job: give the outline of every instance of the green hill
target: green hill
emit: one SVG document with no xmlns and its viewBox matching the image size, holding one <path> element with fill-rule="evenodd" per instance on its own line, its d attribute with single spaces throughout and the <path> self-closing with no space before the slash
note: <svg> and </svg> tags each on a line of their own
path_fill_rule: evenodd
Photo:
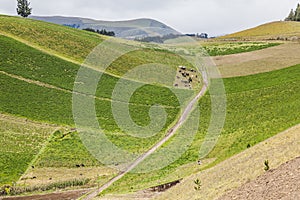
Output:
<svg viewBox="0 0 300 200">
<path fill-rule="evenodd" d="M 4 116 L 10 116 L 12 120 L 22 118 L 28 119 L 42 125 L 50 124 L 56 129 L 29 131 L 36 126 L 27 127 L 27 135 L 35 135 L 26 139 L 26 144 L 22 143 L 24 130 L 14 130 L 10 122 L 0 120 L 1 124 L 8 124 L 0 127 L 0 140 L 10 140 L 9 145 L 18 144 L 18 148 L 12 148 L 0 147 L 2 168 L 6 170 L 0 174 L 0 184 L 10 184 L 20 178 L 32 164 L 40 170 L 52 168 L 65 170 L 61 167 L 74 168 L 79 164 L 83 164 L 87 167 L 102 166 L 87 151 L 82 144 L 76 131 L 69 131 L 75 126 L 72 114 L 72 94 L 75 78 L 80 65 L 91 50 L 105 39 L 99 35 L 30 19 L 23 19 L 16 17 L 0 16 L 0 113 Z M 254 75 L 224 79 L 227 96 L 227 116 L 225 126 L 216 146 L 206 159 L 213 161 L 202 167 L 208 168 L 262 141 L 300 122 L 299 114 L 300 96 L 300 66 L 296 65 L 285 69 Z M 170 89 L 161 85 L 146 85 L 138 89 L 130 100 L 129 104 L 131 115 L 135 122 L 141 126 L 149 124 L 149 110 L 152 105 L 161 104 L 168 114 L 167 123 L 159 134 L 149 138 L 136 138 L 122 132 L 115 122 L 111 109 L 113 89 L 121 76 L 133 67 L 151 62 L 167 64 L 174 67 L 188 63 L 173 53 L 152 48 L 143 48 L 140 50 L 131 52 L 119 58 L 111 64 L 99 83 L 95 95 L 90 98 L 95 98 L 97 117 L 108 138 L 117 145 L 131 152 L 144 152 L 164 136 L 167 129 L 178 117 L 180 112 L 179 102 Z M 199 150 L 206 133 L 210 118 L 211 107 L 209 93 L 199 101 L 199 107 L 201 114 L 199 129 L 193 142 L 181 158 L 163 169 L 145 174 L 128 174 L 106 192 L 113 192 L 124 193 L 146 188 L 186 176 L 204 169 L 195 164 L 198 158 Z M 23 160 L 8 159 L 17 155 L 27 158 Z M 191 90 L 186 95 L 186 99 L 194 94 Z M 15 170 L 14 165 L 19 162 L 23 162 Z M 96 186 L 100 183 L 96 181 L 90 186 Z M 20 152 L 20 148 L 29 150 Z M 8 134 L 16 135 L 9 138 Z M 44 150 L 40 151 L 45 143 Z"/>
<path fill-rule="evenodd" d="M 217 144 L 213 150 L 206 158 L 209 162 L 201 166 L 197 165 L 197 161 L 200 147 L 206 134 L 210 116 L 210 99 L 208 94 L 200 100 L 199 105 L 201 112 L 200 126 L 196 137 L 193 143 L 187 152 L 178 160 L 164 169 L 147 174 L 128 174 L 107 191 L 107 193 L 122 193 L 152 187 L 163 183 L 167 183 L 214 166 L 219 163 L 259 143 L 295 125 L 300 123 L 300 118 L 298 114 L 300 110 L 300 85 L 299 83 L 300 65 L 296 65 L 291 67 L 275 71 L 259 74 L 241 77 L 229 78 L 224 79 L 227 96 L 227 109 L 225 126 L 221 134 Z M 128 183 L 132 184 L 133 189 L 128 188 Z"/>
<path fill-rule="evenodd" d="M 0 37 L 1 60 L 0 64 L 1 88 L 1 100 L 0 113 L 18 116 L 45 123 L 58 124 L 65 126 L 74 126 L 72 111 L 72 92 L 75 79 L 79 67 L 78 62 L 81 62 L 96 45 L 100 44 L 104 40 L 99 35 L 48 23 L 15 17 L 1 16 Z M 106 131 L 109 138 L 123 148 L 133 152 L 140 152 L 147 149 L 163 136 L 166 129 L 177 117 L 180 110 L 178 101 L 168 88 L 152 85 L 146 85 L 137 90 L 129 103 L 130 110 L 133 114 L 132 118 L 140 125 L 146 125 L 149 120 L 148 112 L 152 105 L 159 104 L 163 106 L 168 114 L 167 123 L 161 132 L 152 138 L 140 139 L 123 135 L 114 120 L 111 109 L 111 96 L 115 85 L 119 80 L 118 76 L 123 74 L 135 66 L 150 63 L 164 63 L 176 67 L 188 63 L 178 56 L 166 51 L 145 48 L 125 55 L 116 60 L 108 69 L 108 73 L 104 73 L 95 94 L 97 115 L 102 127 Z M 92 165 L 84 161 L 91 155 L 85 154 L 75 160 L 60 154 L 72 155 L 67 153 L 71 149 L 64 149 L 74 142 L 78 141 L 78 135 L 75 134 L 69 145 L 64 146 L 63 140 L 59 145 L 63 150 L 56 146 L 56 156 L 50 153 L 41 157 L 51 160 L 46 162 L 42 158 L 40 166 L 74 167 L 79 162 L 85 162 L 87 166 Z M 188 98 L 193 95 L 192 91 L 185 90 Z M 25 168 L 20 169 L 19 176 L 24 172 Z M 1 183 L 7 183 L 6 179 L 1 178 Z M 12 166 L 8 162 L 6 167 Z M 62 155 L 66 159 L 60 159 Z"/>
</svg>

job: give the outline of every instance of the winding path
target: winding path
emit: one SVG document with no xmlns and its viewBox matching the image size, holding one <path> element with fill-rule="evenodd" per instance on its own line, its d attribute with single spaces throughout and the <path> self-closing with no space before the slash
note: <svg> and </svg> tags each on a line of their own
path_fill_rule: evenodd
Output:
<svg viewBox="0 0 300 200">
<path fill-rule="evenodd" d="M 173 136 L 174 136 L 179 127 L 184 123 L 193 109 L 193 108 L 200 98 L 204 95 L 208 88 L 208 78 L 206 72 L 202 71 L 203 82 L 203 86 L 199 93 L 192 99 L 186 107 L 184 111 L 179 119 L 173 127 L 169 129 L 165 137 L 155 145 L 148 151 L 135 160 L 131 165 L 129 165 L 125 171 L 121 172 L 116 176 L 105 184 L 83 198 L 85 200 L 89 200 L 94 198 L 103 191 L 110 187 L 111 185 L 120 179 L 132 170 L 158 149 L 164 144 Z"/>
</svg>

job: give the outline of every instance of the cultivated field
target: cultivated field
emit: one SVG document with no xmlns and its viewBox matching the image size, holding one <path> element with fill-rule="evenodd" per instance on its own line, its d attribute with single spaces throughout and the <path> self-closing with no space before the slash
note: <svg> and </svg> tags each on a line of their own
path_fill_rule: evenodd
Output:
<svg viewBox="0 0 300 200">
<path fill-rule="evenodd" d="M 280 21 L 276 22 L 273 22 L 261 25 L 257 27 L 235 33 L 220 37 L 221 40 L 226 39 L 230 40 L 234 39 L 241 40 L 239 39 L 246 40 L 263 40 L 261 39 L 275 40 L 279 39 L 280 40 L 287 40 L 285 39 L 291 40 L 296 39 L 300 37 L 300 25 L 298 22 L 284 21 Z"/>
<path fill-rule="evenodd" d="M 200 45 L 202 45 L 205 50 L 207 51 L 208 55 L 213 56 L 218 56 L 236 54 L 247 52 L 257 51 L 263 49 L 276 46 L 282 44 L 280 43 L 260 42 L 201 42 Z"/>
<path fill-rule="evenodd" d="M 199 130 L 190 148 L 185 152 L 181 158 L 164 169 L 146 174 L 128 174 L 106 192 L 122 193 L 131 192 L 142 189 L 146 189 L 151 187 L 179 179 L 193 173 L 213 166 L 239 153 L 256 144 L 265 140 L 290 127 L 300 123 L 298 114 L 299 110 L 299 97 L 300 99 L 299 77 L 300 67 L 298 65 L 293 67 L 271 72 L 242 77 L 230 78 L 224 80 L 227 96 L 227 115 L 224 129 L 217 144 L 213 150 L 207 157 L 211 162 L 199 167 L 196 162 L 199 154 L 199 150 L 206 132 L 209 121 L 210 114 L 210 103 L 208 95 L 201 99 L 199 105 L 201 116 Z"/>
<path fill-rule="evenodd" d="M 285 68 L 290 66 L 295 65 L 300 63 L 300 56 L 299 58 L 300 50 L 300 43 L 285 43 L 278 46 L 258 51 L 250 52 L 246 53 L 223 56 L 217 56 L 212 58 L 218 67 L 223 77 L 245 76 L 246 75 L 255 74 Z"/>
<path fill-rule="evenodd" d="M 109 169 L 91 155 L 82 143 L 75 126 L 72 111 L 72 96 L 75 79 L 81 63 L 94 47 L 100 44 L 106 37 L 87 32 L 33 20 L 4 16 L 0 17 L 0 137 L 7 145 L 1 146 L 0 169 L 0 187 L 5 184 L 18 187 L 18 191 L 31 193 L 42 190 L 54 191 L 59 188 L 79 188 L 100 186 L 118 173 L 114 170 Z M 299 44 L 295 42 L 247 42 L 221 41 L 215 40 L 202 45 L 212 55 L 223 76 L 227 97 L 226 119 L 224 128 L 213 151 L 198 166 L 199 151 L 205 137 L 211 116 L 211 103 L 209 91 L 201 100 L 198 105 L 201 115 L 197 132 L 187 151 L 177 160 L 165 168 L 147 173 L 129 173 L 104 192 L 104 194 L 125 194 L 143 190 L 131 197 L 151 198 L 154 193 L 149 193 L 148 188 L 184 178 L 184 182 L 157 197 L 162 199 L 169 198 L 177 199 L 187 195 L 193 198 L 215 198 L 221 196 L 225 191 L 239 186 L 249 179 L 253 179 L 262 173 L 264 159 L 269 159 L 272 169 L 300 154 L 297 149 L 287 149 L 298 146 L 298 126 L 286 132 L 279 133 L 300 123 L 300 73 Z M 182 110 L 181 104 L 187 103 L 202 85 L 201 79 L 199 84 L 189 90 L 170 87 L 162 84 L 147 84 L 137 89 L 127 104 L 132 118 L 139 126 L 147 126 L 150 122 L 149 111 L 152 105 L 162 105 L 167 114 L 166 124 L 157 135 L 147 138 L 133 137 L 121 130 L 115 121 L 111 108 L 113 102 L 125 103 L 120 99 L 111 100 L 114 89 L 121 76 L 138 65 L 157 63 L 169 65 L 175 69 L 185 64 L 190 70 L 191 64 L 178 55 L 166 50 L 158 49 L 156 45 L 128 42 L 127 45 L 137 45 L 142 48 L 123 55 L 114 61 L 103 74 L 95 94 L 87 97 L 94 99 L 97 119 L 107 138 L 119 147 L 133 153 L 145 152 L 165 136 L 167 131 L 179 117 Z M 295 23 L 277 23 L 270 25 L 275 28 L 273 34 L 280 34 L 279 27 L 287 26 L 287 35 L 292 34 L 299 29 Z M 264 33 L 261 27 L 252 31 L 252 35 L 243 32 L 244 37 L 254 36 L 260 39 L 259 33 L 266 34 L 273 30 L 269 25 L 265 25 Z M 202 180 L 201 191 L 194 191 L 193 181 L 198 178 Z M 92 72 L 96 74 L 102 71 L 92 66 L 84 66 Z M 137 82 L 137 80 L 126 79 L 124 85 Z M 182 96 L 183 102 L 179 102 L 173 91 Z M 175 80 L 179 73 L 165 79 Z M 198 48 L 189 50 L 197 54 Z M 120 196 L 125 199 L 130 196 Z M 105 196 L 110 199 L 114 196 Z"/>
</svg>

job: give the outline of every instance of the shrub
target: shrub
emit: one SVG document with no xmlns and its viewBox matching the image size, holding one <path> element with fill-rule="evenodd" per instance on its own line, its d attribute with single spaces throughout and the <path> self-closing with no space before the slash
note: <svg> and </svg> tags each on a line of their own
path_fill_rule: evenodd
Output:
<svg viewBox="0 0 300 200">
<path fill-rule="evenodd" d="M 265 167 L 264 170 L 267 171 L 270 169 L 269 165 L 269 161 L 267 160 L 266 159 L 264 163 Z"/>
<path fill-rule="evenodd" d="M 201 181 L 199 179 L 195 179 L 197 180 L 194 180 L 194 185 L 195 183 L 194 189 L 197 191 L 201 189 Z"/>
</svg>

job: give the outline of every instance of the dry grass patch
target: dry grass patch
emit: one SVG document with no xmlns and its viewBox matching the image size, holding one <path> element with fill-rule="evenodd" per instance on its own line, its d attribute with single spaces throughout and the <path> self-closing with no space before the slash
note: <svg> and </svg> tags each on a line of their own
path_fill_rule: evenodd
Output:
<svg viewBox="0 0 300 200">
<path fill-rule="evenodd" d="M 241 187 L 226 194 L 218 199 L 221 200 L 244 199 L 250 200 L 255 199 L 255 200 L 276 199 L 300 199 L 300 157 L 297 158 L 286 163 L 282 165 L 278 168 L 274 170 L 271 170 L 254 180 L 245 184 Z"/>
<path fill-rule="evenodd" d="M 279 37 L 287 37 L 300 36 L 300 23 L 296 22 L 288 22 L 276 21 L 278 22 L 273 22 L 265 24 L 249 29 L 239 32 L 227 35 L 219 38 L 220 39 L 233 39 L 231 38 L 238 39 L 276 39 Z"/>
<path fill-rule="evenodd" d="M 155 199 L 215 199 L 223 195 L 227 191 L 238 187 L 250 180 L 253 180 L 264 173 L 264 161 L 269 160 L 271 169 L 275 169 L 282 164 L 299 156 L 300 154 L 300 124 L 267 140 L 256 145 L 237 155 L 230 158 L 214 167 L 193 175 L 183 180 L 181 184 L 177 185 L 159 196 Z M 198 179 L 202 181 L 202 186 L 200 191 L 196 191 L 194 188 L 194 180 Z"/>
<path fill-rule="evenodd" d="M 45 185 L 57 182 L 64 182 L 76 179 L 91 179 L 93 183 L 102 184 L 109 180 L 111 177 L 117 173 L 115 170 L 104 166 L 102 167 L 90 167 L 68 168 L 35 168 L 28 170 L 27 174 L 23 175 L 17 183 L 20 186 L 25 185 L 23 186 L 28 186 Z"/>
</svg>

